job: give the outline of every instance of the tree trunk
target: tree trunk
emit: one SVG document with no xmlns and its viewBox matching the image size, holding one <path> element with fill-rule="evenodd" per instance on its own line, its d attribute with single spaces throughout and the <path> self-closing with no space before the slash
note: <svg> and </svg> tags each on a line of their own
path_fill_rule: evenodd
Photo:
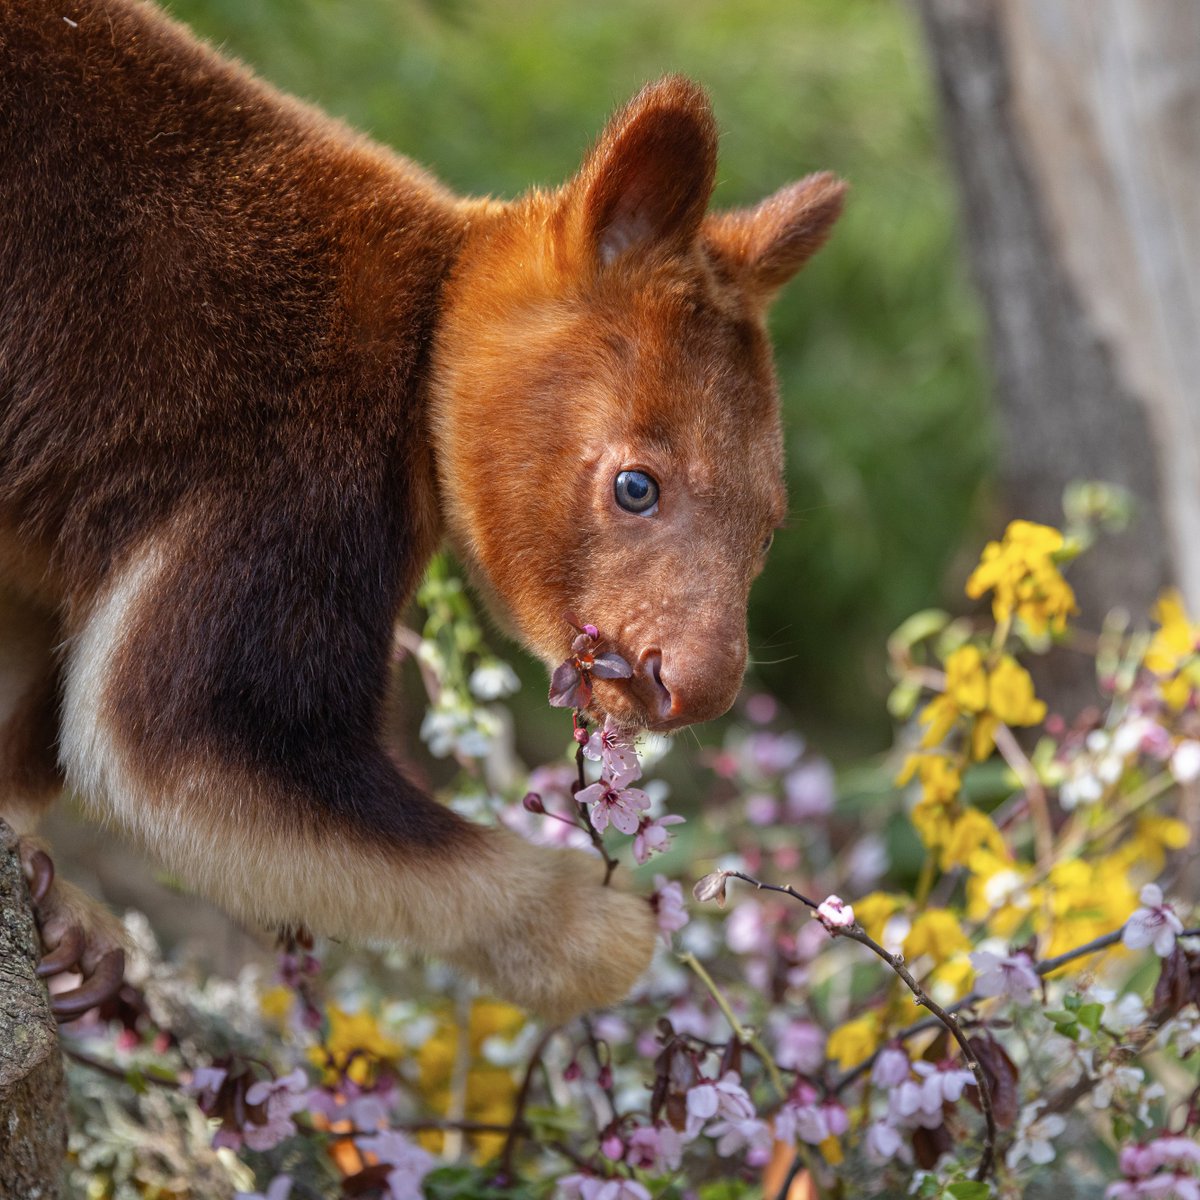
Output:
<svg viewBox="0 0 1200 1200">
<path fill-rule="evenodd" d="M 1117 482 L 1132 491 L 1140 507 L 1132 530 L 1071 568 L 1088 623 L 1119 603 L 1141 615 L 1168 580 L 1181 584 L 1193 612 L 1200 611 L 1200 187 L 1200 6 L 1188 0 L 917 0 L 931 53 L 962 198 L 969 253 L 988 316 L 1001 437 L 1001 481 L 1007 513 L 1057 523 L 1063 486 L 1076 478 Z"/>
<path fill-rule="evenodd" d="M 58 1196 L 67 1140 L 66 1087 L 57 1024 L 49 1009 L 45 984 L 34 973 L 41 949 L 25 883 L 15 850 L 16 836 L 7 824 L 0 820 L 0 1196 L 8 1200 L 49 1200 Z"/>
</svg>

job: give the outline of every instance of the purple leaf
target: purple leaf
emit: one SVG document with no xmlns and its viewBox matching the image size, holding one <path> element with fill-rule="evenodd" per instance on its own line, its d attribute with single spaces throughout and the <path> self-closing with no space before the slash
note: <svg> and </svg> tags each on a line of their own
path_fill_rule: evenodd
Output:
<svg viewBox="0 0 1200 1200">
<path fill-rule="evenodd" d="M 632 676 L 632 669 L 625 659 L 618 654 L 611 652 L 607 652 L 595 656 L 591 671 L 596 678 L 608 679 L 628 678 Z"/>
<path fill-rule="evenodd" d="M 569 708 L 579 707 L 578 694 L 584 682 L 581 671 L 573 659 L 569 659 L 556 668 L 552 676 L 549 695 L 550 706 Z"/>
</svg>

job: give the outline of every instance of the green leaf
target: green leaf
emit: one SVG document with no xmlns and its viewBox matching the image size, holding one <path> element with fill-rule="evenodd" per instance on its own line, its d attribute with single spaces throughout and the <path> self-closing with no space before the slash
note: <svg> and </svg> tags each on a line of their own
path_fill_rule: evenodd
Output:
<svg viewBox="0 0 1200 1200">
<path fill-rule="evenodd" d="M 1077 1014 L 1078 1022 L 1094 1033 L 1098 1032 L 1103 1013 L 1103 1005 L 1094 1002 L 1086 1004 L 1079 1008 Z"/>
<path fill-rule="evenodd" d="M 887 700 L 887 708 L 889 713 L 895 720 L 902 721 L 907 720 L 911 715 L 921 694 L 921 686 L 910 680 L 903 680 L 891 690 Z"/>
<path fill-rule="evenodd" d="M 986 1182 L 970 1180 L 964 1180 L 949 1185 L 945 1192 L 956 1200 L 986 1200 L 991 1194 L 990 1186 Z"/>
<path fill-rule="evenodd" d="M 950 619 L 949 614 L 939 609 L 927 609 L 918 612 L 906 619 L 893 633 L 889 639 L 889 646 L 898 649 L 907 649 L 919 642 L 940 633 Z"/>
</svg>

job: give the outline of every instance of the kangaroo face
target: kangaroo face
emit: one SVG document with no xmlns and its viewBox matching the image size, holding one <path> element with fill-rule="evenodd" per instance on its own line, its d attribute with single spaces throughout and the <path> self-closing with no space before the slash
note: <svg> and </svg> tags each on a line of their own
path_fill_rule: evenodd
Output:
<svg viewBox="0 0 1200 1200">
<path fill-rule="evenodd" d="M 563 613 L 593 624 L 635 670 L 631 680 L 597 681 L 594 706 L 628 725 L 664 730 L 717 716 L 733 703 L 745 669 L 747 593 L 786 510 L 778 397 L 763 320 L 769 298 L 821 243 L 840 210 L 843 186 L 827 175 L 810 177 L 748 210 L 705 217 L 715 166 L 715 126 L 704 94 L 687 82 L 671 78 L 647 89 L 615 117 L 575 180 L 556 193 L 534 193 L 504 209 L 487 211 L 451 282 L 435 355 L 433 417 L 443 500 L 457 547 L 500 615 L 551 669 L 565 658 L 574 634 Z"/>
</svg>

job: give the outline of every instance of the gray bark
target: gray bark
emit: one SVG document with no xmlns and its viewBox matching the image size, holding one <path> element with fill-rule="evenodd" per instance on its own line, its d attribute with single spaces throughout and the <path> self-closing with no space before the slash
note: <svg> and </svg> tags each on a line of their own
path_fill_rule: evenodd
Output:
<svg viewBox="0 0 1200 1200">
<path fill-rule="evenodd" d="M 1200 187 L 1200 5 L 1181 0 L 917 0 L 931 54 L 961 196 L 970 259 L 987 314 L 1002 444 L 1001 481 L 1006 513 L 1058 523 L 1063 486 L 1076 478 L 1117 482 L 1133 492 L 1140 509 L 1133 529 L 1071 568 L 1089 624 L 1117 603 L 1143 614 L 1167 581 L 1181 583 L 1193 611 L 1200 611 Z"/>
<path fill-rule="evenodd" d="M 34 973 L 41 949 L 26 886 L 15 850 L 16 836 L 7 824 L 0 820 L 0 1196 L 8 1200 L 51 1200 L 59 1195 L 67 1141 L 66 1086 L 56 1021 L 50 1012 L 45 984 Z"/>
</svg>

